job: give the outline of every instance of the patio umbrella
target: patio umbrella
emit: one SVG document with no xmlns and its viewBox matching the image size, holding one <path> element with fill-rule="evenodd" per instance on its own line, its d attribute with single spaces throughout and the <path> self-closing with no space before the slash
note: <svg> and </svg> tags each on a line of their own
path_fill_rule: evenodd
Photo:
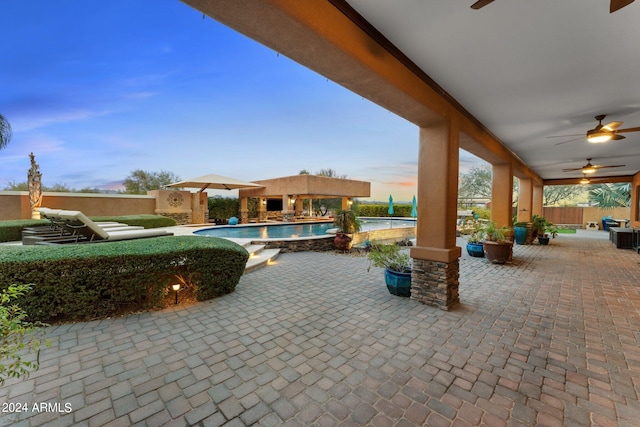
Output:
<svg viewBox="0 0 640 427">
<path fill-rule="evenodd" d="M 244 188 L 259 187 L 264 187 L 263 185 L 247 182 L 224 176 L 215 174 L 207 175 L 179 182 L 168 184 L 167 187 L 183 187 L 200 188 L 199 193 L 207 189 L 223 189 L 228 190 Z"/>
<path fill-rule="evenodd" d="M 412 201 L 411 217 L 416 218 L 417 216 L 417 202 L 416 197 L 414 194 Z"/>
</svg>

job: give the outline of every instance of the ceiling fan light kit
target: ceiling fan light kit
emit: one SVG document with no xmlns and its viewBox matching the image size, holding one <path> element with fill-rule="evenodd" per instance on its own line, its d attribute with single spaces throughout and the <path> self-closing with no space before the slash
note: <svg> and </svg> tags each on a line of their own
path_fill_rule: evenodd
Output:
<svg viewBox="0 0 640 427">
<path fill-rule="evenodd" d="M 591 143 L 600 143 L 607 142 L 611 140 L 613 135 L 611 133 L 591 130 L 587 132 L 587 141 Z"/>
</svg>

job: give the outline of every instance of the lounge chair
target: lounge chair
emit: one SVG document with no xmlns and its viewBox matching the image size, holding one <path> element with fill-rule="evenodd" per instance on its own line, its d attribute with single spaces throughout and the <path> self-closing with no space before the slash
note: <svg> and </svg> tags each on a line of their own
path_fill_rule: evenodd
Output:
<svg viewBox="0 0 640 427">
<path fill-rule="evenodd" d="M 55 240 L 59 243 L 67 242 L 72 243 L 76 243 L 87 240 L 86 236 L 77 233 L 75 229 L 66 220 L 59 215 L 61 209 L 40 208 L 41 217 L 50 221 L 50 225 L 31 227 L 27 227 L 22 230 L 22 241 L 23 245 L 33 245 L 42 242 Z M 135 230 L 141 230 L 145 228 L 137 226 L 130 226 L 123 223 L 109 221 L 107 222 L 95 222 L 98 226 L 106 230 L 114 231 Z M 74 224 L 77 226 L 81 224 Z"/>
<path fill-rule="evenodd" d="M 65 221 L 63 225 L 64 228 L 75 235 L 84 236 L 88 242 L 125 240 L 152 237 L 173 235 L 174 234 L 162 229 L 146 229 L 136 226 L 123 226 L 102 227 L 98 224 L 90 219 L 80 211 L 72 211 L 60 210 L 56 215 Z"/>
<path fill-rule="evenodd" d="M 43 208 L 39 209 L 43 217 L 47 218 L 57 227 L 62 230 L 62 234 L 58 236 L 54 235 L 47 235 L 27 237 L 23 236 L 23 244 L 51 244 L 72 243 L 84 243 L 106 241 L 124 240 L 160 236 L 172 235 L 173 234 L 162 229 L 145 229 L 139 226 L 130 226 L 125 224 L 114 222 L 94 222 L 79 211 L 56 210 Z M 29 242 L 25 243 L 25 237 Z"/>
</svg>

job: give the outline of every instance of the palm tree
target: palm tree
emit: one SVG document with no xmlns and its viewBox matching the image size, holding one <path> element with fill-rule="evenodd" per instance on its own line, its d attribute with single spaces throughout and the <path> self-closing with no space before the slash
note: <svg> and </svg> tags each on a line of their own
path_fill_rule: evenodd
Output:
<svg viewBox="0 0 640 427">
<path fill-rule="evenodd" d="M 12 133 L 11 127 L 7 119 L 0 113 L 0 150 L 6 147 L 11 139 Z"/>
<path fill-rule="evenodd" d="M 599 207 L 607 208 L 612 207 L 630 206 L 631 202 L 631 192 L 630 194 L 631 187 L 630 183 L 621 183 L 617 184 L 602 184 L 594 185 L 592 189 L 589 192 L 589 199 L 591 203 Z"/>
</svg>

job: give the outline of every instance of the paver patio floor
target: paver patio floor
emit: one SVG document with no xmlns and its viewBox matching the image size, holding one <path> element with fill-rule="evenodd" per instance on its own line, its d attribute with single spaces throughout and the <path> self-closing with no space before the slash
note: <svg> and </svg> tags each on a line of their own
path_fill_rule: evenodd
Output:
<svg viewBox="0 0 640 427">
<path fill-rule="evenodd" d="M 640 256 L 632 251 L 615 249 L 600 231 L 580 236 L 561 235 L 548 246 L 515 246 L 513 264 L 498 267 L 465 254 L 461 260 L 461 304 L 450 313 L 387 293 L 380 268 L 367 273 L 367 258 L 321 253 L 282 254 L 275 264 L 244 275 L 233 294 L 202 303 L 128 317 L 49 327 L 46 332 L 53 345 L 41 353 L 41 369 L 25 380 L 9 380 L 0 390 L 0 403 L 27 403 L 27 413 L 0 413 L 1 425 L 85 425 L 92 426 L 165 425 L 232 426 L 257 425 L 348 426 L 363 425 L 506 426 L 559 425 L 637 426 L 640 421 Z M 59 412 L 32 411 L 33 403 L 60 403 Z"/>
</svg>

